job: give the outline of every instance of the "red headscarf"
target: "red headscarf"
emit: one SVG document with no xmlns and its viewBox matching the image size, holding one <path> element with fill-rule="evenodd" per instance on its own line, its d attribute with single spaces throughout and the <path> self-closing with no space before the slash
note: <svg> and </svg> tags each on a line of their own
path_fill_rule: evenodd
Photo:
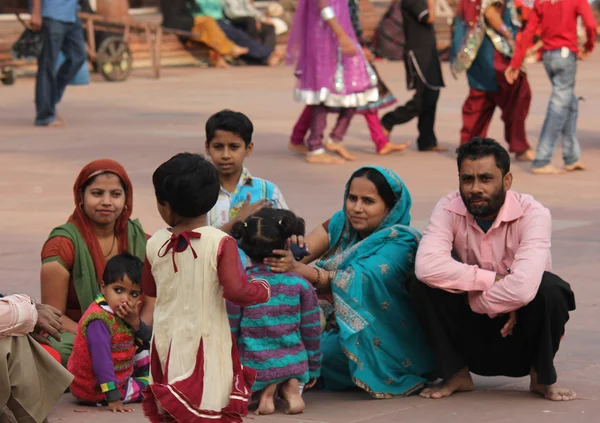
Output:
<svg viewBox="0 0 600 423">
<path fill-rule="evenodd" d="M 102 173 L 109 172 L 119 176 L 125 187 L 125 207 L 115 223 L 115 233 L 118 239 L 118 243 L 119 251 L 128 251 L 128 239 L 127 234 L 128 222 L 132 214 L 133 202 L 133 186 L 124 168 L 118 162 L 108 159 L 102 159 L 93 161 L 84 167 L 81 171 L 75 182 L 73 189 L 74 193 L 75 209 L 72 215 L 70 216 L 69 221 L 75 225 L 84 239 L 89 250 L 94 264 L 98 281 L 102 280 L 102 276 L 106 263 L 106 261 L 97 237 L 93 228 L 93 223 L 85 213 L 82 206 L 81 190 L 86 183 L 91 178 Z"/>
</svg>

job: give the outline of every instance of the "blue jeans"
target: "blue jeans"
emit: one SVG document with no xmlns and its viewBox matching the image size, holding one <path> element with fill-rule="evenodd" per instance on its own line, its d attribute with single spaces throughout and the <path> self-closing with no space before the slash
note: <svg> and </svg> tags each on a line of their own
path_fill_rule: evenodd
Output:
<svg viewBox="0 0 600 423">
<path fill-rule="evenodd" d="M 563 141 L 563 158 L 565 165 L 570 165 L 578 161 L 580 154 L 580 147 L 576 135 L 576 129 L 578 113 L 578 100 L 574 93 L 577 67 L 577 56 L 570 50 L 566 58 L 561 56 L 561 49 L 543 52 L 543 64 L 552 84 L 552 92 L 548 106 L 546 117 L 542 129 L 535 159 L 532 165 L 535 168 L 543 167 L 551 162 L 556 146 L 561 136 Z"/>
<path fill-rule="evenodd" d="M 79 20 L 73 23 L 63 22 L 44 17 L 41 31 L 43 35 L 43 47 L 38 60 L 38 68 L 36 80 L 36 116 L 35 125 L 47 125 L 56 120 L 55 106 L 60 102 L 67 84 L 72 81 L 86 59 L 86 53 L 81 22 Z M 61 67 L 56 71 L 58 57 L 60 50 L 64 54 L 65 60 Z"/>
</svg>

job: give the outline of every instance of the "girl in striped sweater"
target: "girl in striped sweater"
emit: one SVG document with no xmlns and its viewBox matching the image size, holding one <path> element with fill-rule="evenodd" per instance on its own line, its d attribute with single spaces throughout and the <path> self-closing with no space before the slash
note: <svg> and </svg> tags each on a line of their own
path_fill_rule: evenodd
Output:
<svg viewBox="0 0 600 423">
<path fill-rule="evenodd" d="M 243 365 L 257 370 L 257 378 L 252 388 L 254 392 L 260 391 L 259 405 L 256 414 L 271 414 L 275 411 L 274 396 L 279 387 L 279 395 L 288 403 L 287 414 L 302 413 L 305 405 L 301 395 L 302 384 L 307 388 L 313 387 L 320 373 L 321 358 L 320 347 L 320 317 L 316 292 L 305 279 L 294 273 L 276 274 L 263 264 L 263 259 L 273 256 L 273 250 L 285 249 L 291 235 L 304 235 L 304 221 L 288 210 L 264 209 L 242 222 L 236 222 L 231 231 L 241 248 L 253 262 L 246 270 L 249 279 L 258 278 L 267 280 L 271 286 L 271 298 L 267 303 L 242 308 L 228 303 L 231 328 L 236 338 Z"/>
</svg>

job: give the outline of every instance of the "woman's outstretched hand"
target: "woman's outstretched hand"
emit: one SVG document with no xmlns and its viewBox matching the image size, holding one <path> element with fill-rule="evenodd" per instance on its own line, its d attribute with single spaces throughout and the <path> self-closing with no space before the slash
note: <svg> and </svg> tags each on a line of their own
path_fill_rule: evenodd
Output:
<svg viewBox="0 0 600 423">
<path fill-rule="evenodd" d="M 264 264 L 271 267 L 271 270 L 275 273 L 285 273 L 292 272 L 296 269 L 299 264 L 294 258 L 292 253 L 290 249 L 290 242 L 295 242 L 291 239 L 287 241 L 286 250 L 273 250 L 273 255 L 276 257 L 269 257 L 264 259 Z"/>
</svg>

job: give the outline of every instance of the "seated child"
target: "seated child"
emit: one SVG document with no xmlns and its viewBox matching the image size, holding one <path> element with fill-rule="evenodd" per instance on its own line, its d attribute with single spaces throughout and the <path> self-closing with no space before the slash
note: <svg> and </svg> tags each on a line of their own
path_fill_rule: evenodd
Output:
<svg viewBox="0 0 600 423">
<path fill-rule="evenodd" d="M 144 394 L 144 413 L 153 422 L 240 422 L 247 413 L 248 401 L 256 375 L 254 371 L 242 365 L 229 325 L 225 299 L 242 306 L 246 306 L 265 302 L 270 298 L 270 285 L 264 280 L 249 281 L 241 265 L 235 240 L 219 229 L 206 225 L 206 216 L 217 200 L 220 188 L 217 169 L 199 154 L 181 153 L 160 165 L 153 175 L 153 179 L 159 214 L 170 227 L 156 231 L 147 244 L 143 286 L 156 295 L 150 365 L 151 382 Z"/>
<path fill-rule="evenodd" d="M 288 208 L 282 193 L 276 185 L 268 181 L 251 176 L 248 169 L 244 167 L 244 160 L 251 155 L 254 145 L 252 138 L 254 127 L 248 117 L 241 113 L 228 110 L 223 110 L 210 117 L 206 123 L 206 151 L 218 171 L 220 189 L 217 202 L 208 215 L 208 225 L 217 227 L 227 233 L 231 233 L 231 227 L 238 220 L 243 221 L 252 214 L 263 208 L 271 206 L 282 209 Z"/>
<path fill-rule="evenodd" d="M 257 379 L 251 389 L 256 392 L 261 391 L 257 414 L 271 414 L 275 411 L 274 396 L 279 385 L 281 397 L 287 401 L 289 406 L 286 413 L 290 414 L 301 413 L 305 405 L 301 395 L 301 386 L 312 387 L 320 374 L 321 357 L 320 348 L 320 316 L 316 292 L 308 282 L 297 274 L 276 274 L 263 264 L 264 258 L 273 256 L 273 250 L 284 249 L 291 235 L 304 235 L 304 220 L 297 218 L 290 210 L 264 209 L 242 222 L 236 222 L 232 230 L 241 247 L 253 262 L 247 270 L 248 277 L 266 279 L 271 286 L 271 298 L 266 304 L 238 308 L 228 303 L 232 332 L 237 335 L 237 342 L 243 364 L 257 371 Z"/>
<path fill-rule="evenodd" d="M 136 257 L 128 253 L 122 253 L 112 258 L 107 262 L 102 281 L 101 292 L 80 319 L 77 333 L 74 340 L 73 352 L 69 359 L 67 369 L 75 376 L 71 386 L 71 393 L 82 402 L 93 404 L 107 404 L 111 411 L 120 412 L 129 412 L 134 410 L 123 405 L 142 401 L 142 390 L 148 385 L 148 366 L 149 362 L 148 347 L 152 333 L 150 328 L 141 321 L 137 309 L 141 294 L 141 285 L 143 263 Z"/>
</svg>

